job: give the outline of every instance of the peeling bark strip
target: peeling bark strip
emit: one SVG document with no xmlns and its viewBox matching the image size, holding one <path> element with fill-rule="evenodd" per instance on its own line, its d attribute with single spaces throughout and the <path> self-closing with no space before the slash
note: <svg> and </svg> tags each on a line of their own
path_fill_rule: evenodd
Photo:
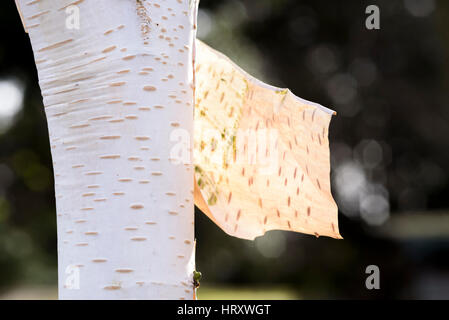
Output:
<svg viewBox="0 0 449 320">
<path fill-rule="evenodd" d="M 194 152 L 195 174 L 195 202 L 219 227 L 232 236 L 247 239 L 252 239 L 274 229 L 295 231 L 317 236 L 326 236 L 341 239 L 338 229 L 338 209 L 330 191 L 330 174 L 329 141 L 326 135 L 333 111 L 321 106 L 294 96 L 289 90 L 272 87 L 251 77 L 227 58 L 197 40 L 196 71 L 196 91 Z M 262 139 L 251 139 L 251 134 L 258 138 L 262 132 Z M 210 132 L 218 133 L 211 138 Z M 267 133 L 273 133 L 273 138 Z"/>
<path fill-rule="evenodd" d="M 194 268 L 193 199 L 193 170 L 192 166 L 175 165 L 169 160 L 171 147 L 170 136 L 173 127 L 193 132 L 193 51 L 195 6 L 191 7 L 188 0 L 169 1 L 143 0 L 34 0 L 16 0 L 29 33 L 35 57 L 49 127 L 56 186 L 59 265 L 59 298 L 64 299 L 193 299 L 194 291 L 185 289 L 184 282 L 190 285 Z M 77 5 L 82 16 L 80 29 L 75 31 L 65 28 L 66 15 L 65 8 L 70 5 Z M 82 266 L 79 270 L 79 290 L 72 289 L 73 274 L 70 266 Z"/>
</svg>

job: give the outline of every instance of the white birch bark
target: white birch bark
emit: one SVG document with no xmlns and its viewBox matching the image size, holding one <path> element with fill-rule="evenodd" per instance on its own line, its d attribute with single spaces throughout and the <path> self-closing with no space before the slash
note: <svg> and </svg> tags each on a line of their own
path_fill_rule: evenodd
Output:
<svg viewBox="0 0 449 320">
<path fill-rule="evenodd" d="M 190 160 L 191 148 L 184 155 L 185 162 L 180 164 L 173 160 L 172 148 L 179 147 L 178 135 L 190 146 L 193 123 L 193 61 L 196 7 L 186 0 L 17 0 L 24 24 L 32 43 L 47 117 L 54 167 L 57 208 L 59 287 L 59 299 L 194 299 L 192 273 L 194 268 L 193 171 Z M 80 15 L 80 29 L 70 20 L 78 8 Z"/>
</svg>

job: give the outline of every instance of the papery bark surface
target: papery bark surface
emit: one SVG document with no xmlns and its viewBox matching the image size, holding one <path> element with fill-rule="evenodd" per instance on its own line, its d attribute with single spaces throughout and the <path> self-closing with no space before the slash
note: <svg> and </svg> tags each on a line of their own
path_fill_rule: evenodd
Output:
<svg viewBox="0 0 449 320">
<path fill-rule="evenodd" d="M 341 239 L 338 228 L 338 208 L 331 194 L 330 179 L 330 165 L 328 131 L 333 111 L 320 105 L 298 98 L 288 90 L 270 86 L 250 76 L 226 57 L 197 40 L 196 71 L 195 144 L 194 149 L 196 187 L 195 194 L 195 204 L 229 235 L 251 240 L 273 229 L 293 231 L 320 236 L 326 236 Z"/>
<path fill-rule="evenodd" d="M 54 168 L 57 207 L 59 285 L 59 298 L 65 299 L 190 299 L 194 297 L 192 278 L 194 263 L 193 170 L 189 154 L 181 163 L 170 154 L 179 142 L 189 145 L 193 128 L 193 62 L 196 10 L 194 1 L 184 0 L 162 1 L 130 0 L 19 0 L 17 4 L 21 12 L 25 28 L 29 33 L 34 53 L 48 124 Z M 79 10 L 79 28 L 70 20 L 75 10 Z"/>
</svg>

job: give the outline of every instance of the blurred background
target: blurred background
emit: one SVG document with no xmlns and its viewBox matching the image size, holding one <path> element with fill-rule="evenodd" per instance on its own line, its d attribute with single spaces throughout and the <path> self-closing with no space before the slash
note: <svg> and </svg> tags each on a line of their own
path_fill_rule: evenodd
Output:
<svg viewBox="0 0 449 320">
<path fill-rule="evenodd" d="M 197 268 L 204 274 L 199 299 L 260 299 L 390 299 L 401 298 L 424 299 L 449 299 L 449 2 L 444 0 L 349 1 L 335 0 L 201 0 L 199 16 L 199 38 L 230 57 L 251 74 L 273 85 L 290 88 L 296 95 L 332 108 L 338 112 L 332 123 L 330 132 L 333 192 L 340 209 L 340 228 L 344 240 L 318 238 L 292 233 L 273 231 L 253 242 L 231 238 L 220 230 L 200 212 L 196 212 Z M 0 22 L 3 32 L 0 44 L 0 299 L 33 298 L 57 298 L 56 221 L 52 166 L 46 123 L 31 47 L 13 1 L 0 1 Z M 371 3 L 380 7 L 380 30 L 367 30 L 365 9 Z M 367 265 L 377 265 L 380 269 L 380 290 L 367 290 L 365 285 Z"/>
</svg>

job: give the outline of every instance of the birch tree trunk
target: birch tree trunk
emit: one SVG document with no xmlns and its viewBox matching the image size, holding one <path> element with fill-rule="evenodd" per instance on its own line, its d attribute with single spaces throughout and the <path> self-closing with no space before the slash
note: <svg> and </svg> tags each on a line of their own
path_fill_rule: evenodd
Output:
<svg viewBox="0 0 449 320">
<path fill-rule="evenodd" d="M 54 167 L 57 210 L 59 281 L 59 299 L 194 299 L 192 276 L 194 268 L 194 234 L 193 171 L 191 162 L 194 96 L 193 66 L 196 6 L 187 0 L 17 0 L 24 24 L 31 40 L 47 117 Z M 78 10 L 80 19 L 78 29 L 76 17 Z"/>
</svg>

